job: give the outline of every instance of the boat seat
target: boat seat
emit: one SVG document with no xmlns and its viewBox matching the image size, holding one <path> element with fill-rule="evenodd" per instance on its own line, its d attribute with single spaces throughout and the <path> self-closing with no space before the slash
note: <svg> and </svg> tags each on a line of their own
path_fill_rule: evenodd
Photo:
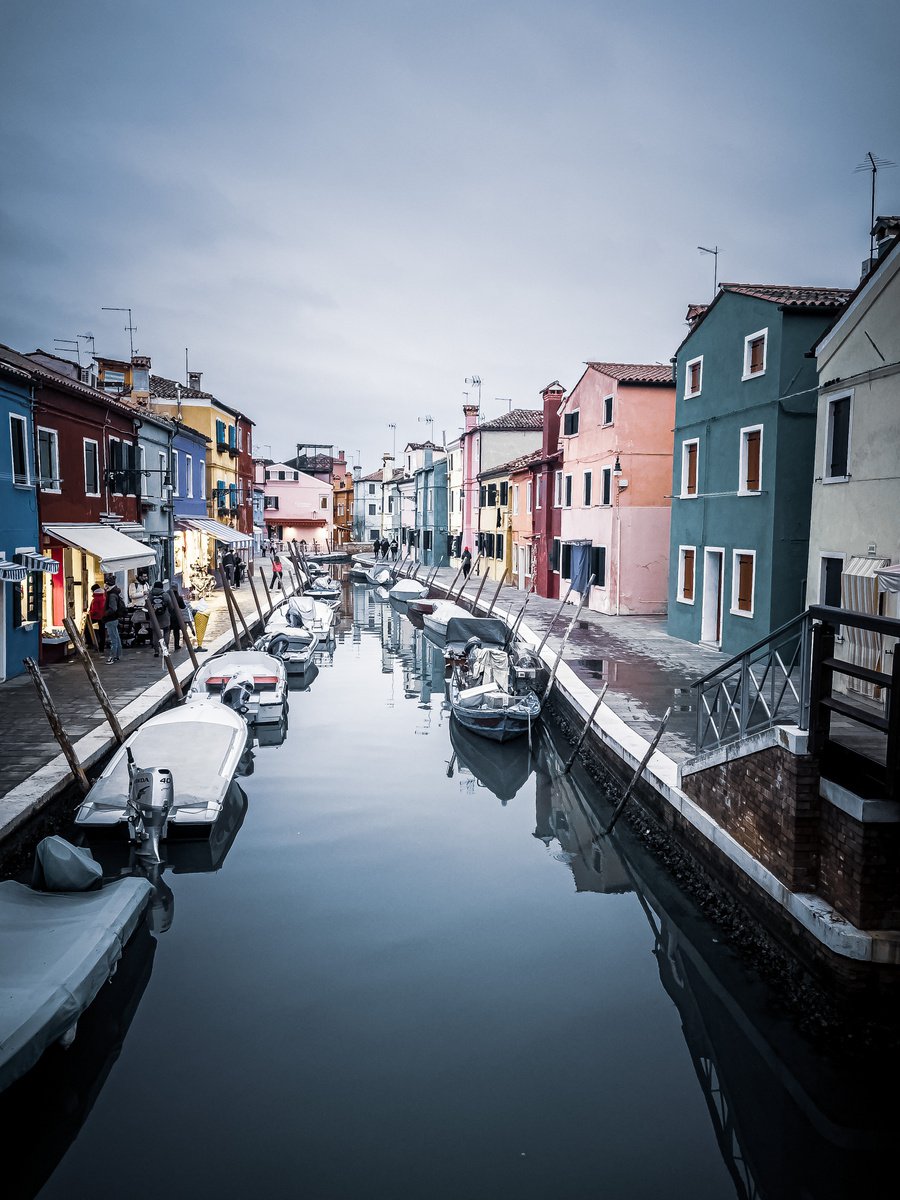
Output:
<svg viewBox="0 0 900 1200">
<path fill-rule="evenodd" d="M 500 694 L 500 690 L 496 683 L 489 683 L 461 690 L 458 695 L 459 703 L 464 707 L 479 707 L 486 698 L 493 695 Z"/>
</svg>

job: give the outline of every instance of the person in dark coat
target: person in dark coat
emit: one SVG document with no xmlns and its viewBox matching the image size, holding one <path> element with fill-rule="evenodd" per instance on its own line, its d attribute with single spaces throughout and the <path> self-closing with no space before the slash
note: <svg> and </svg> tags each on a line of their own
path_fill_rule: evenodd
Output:
<svg viewBox="0 0 900 1200">
<path fill-rule="evenodd" d="M 108 644 L 107 663 L 111 664 L 120 660 L 122 646 L 119 631 L 119 620 L 125 613 L 125 604 L 118 587 L 113 576 L 112 582 L 107 584 L 104 623 Z"/>
<path fill-rule="evenodd" d="M 104 650 L 106 641 L 104 623 L 107 604 L 106 592 L 102 584 L 94 584 L 92 588 L 92 596 L 88 616 L 94 629 L 98 650 L 102 652 Z"/>
<path fill-rule="evenodd" d="M 373 549 L 376 562 L 379 556 L 381 542 L 379 537 L 375 536 L 373 540 Z"/>
<path fill-rule="evenodd" d="M 390 543 L 390 549 L 393 561 L 397 560 L 399 546 L 396 537 L 393 537 Z"/>
<path fill-rule="evenodd" d="M 239 556 L 235 556 L 234 579 L 235 587 L 239 588 L 241 585 L 245 570 L 245 565 L 243 559 Z"/>
<path fill-rule="evenodd" d="M 230 547 L 224 553 L 221 560 L 226 579 L 229 585 L 233 585 L 235 578 L 235 557 Z"/>
<path fill-rule="evenodd" d="M 381 539 L 380 546 L 382 558 L 386 561 L 388 557 L 389 549 L 389 543 L 386 537 Z"/>
<path fill-rule="evenodd" d="M 168 651 L 173 617 L 173 603 L 168 590 L 168 581 L 157 580 L 152 586 L 149 596 L 149 603 L 160 627 L 164 644 Z M 158 657 L 160 652 L 157 645 L 154 650 L 154 656 Z"/>
<path fill-rule="evenodd" d="M 463 551 L 461 558 L 461 562 L 463 574 L 466 579 L 468 578 L 471 568 L 472 560 L 471 552 L 467 546 Z"/>
</svg>

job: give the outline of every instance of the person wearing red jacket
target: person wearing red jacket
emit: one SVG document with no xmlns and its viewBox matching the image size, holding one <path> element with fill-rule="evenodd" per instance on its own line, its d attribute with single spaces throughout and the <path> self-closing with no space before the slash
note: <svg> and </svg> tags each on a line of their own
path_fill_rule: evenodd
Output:
<svg viewBox="0 0 900 1200">
<path fill-rule="evenodd" d="M 98 648 L 101 652 L 105 649 L 106 635 L 104 620 L 106 608 L 106 593 L 104 587 L 99 584 L 94 584 L 92 588 L 92 596 L 89 608 L 88 615 L 94 629 Z"/>
</svg>

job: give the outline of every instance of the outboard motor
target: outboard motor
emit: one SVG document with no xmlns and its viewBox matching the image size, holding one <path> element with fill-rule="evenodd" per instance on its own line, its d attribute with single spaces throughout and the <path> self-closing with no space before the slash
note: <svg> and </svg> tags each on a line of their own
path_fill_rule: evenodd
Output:
<svg viewBox="0 0 900 1200">
<path fill-rule="evenodd" d="M 234 674 L 224 685 L 221 694 L 221 702 L 241 715 L 246 716 L 250 707 L 250 701 L 255 691 L 255 685 L 252 677 L 245 673 Z"/>
<path fill-rule="evenodd" d="M 128 762 L 129 790 L 126 811 L 130 840 L 138 847 L 138 852 L 156 862 L 160 861 L 159 842 L 165 835 L 168 816 L 174 801 L 174 786 L 171 771 L 167 768 L 140 768 L 135 765 L 131 749 L 126 750 Z"/>
</svg>

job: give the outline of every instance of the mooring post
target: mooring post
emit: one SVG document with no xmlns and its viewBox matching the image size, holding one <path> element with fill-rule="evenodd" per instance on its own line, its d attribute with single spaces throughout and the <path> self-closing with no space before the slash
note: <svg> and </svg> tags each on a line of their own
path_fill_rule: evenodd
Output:
<svg viewBox="0 0 900 1200">
<path fill-rule="evenodd" d="M 608 686 L 608 682 L 603 684 L 602 688 L 574 748 L 572 753 L 564 765 L 560 775 L 568 774 L 586 738 L 595 716 L 605 696 Z"/>
<path fill-rule="evenodd" d="M 485 574 L 481 577 L 481 581 L 472 604 L 471 612 L 475 615 L 477 612 L 478 604 L 483 590 L 489 576 L 489 567 Z"/>
<path fill-rule="evenodd" d="M 123 744 L 125 737 L 106 691 L 101 682 L 82 638 L 74 622 L 71 617 L 67 616 L 63 618 L 63 625 L 67 632 L 85 669 L 90 683 L 105 714 L 118 744 Z"/>
<path fill-rule="evenodd" d="M 183 691 L 168 649 L 165 643 L 162 630 L 151 603 L 148 603 L 146 611 L 150 625 L 153 630 L 157 645 L 164 664 L 169 674 L 177 699 L 183 699 Z"/>
<path fill-rule="evenodd" d="M 271 615 L 274 610 L 274 602 L 272 598 L 268 583 L 261 567 L 259 573 L 263 586 L 267 603 L 269 607 L 269 615 Z"/>
<path fill-rule="evenodd" d="M 226 608 L 229 619 L 232 629 L 235 647 L 240 649 L 240 638 L 236 621 L 231 607 L 229 594 L 227 586 L 227 581 L 225 577 L 224 572 L 220 572 L 220 581 L 225 598 Z"/>
<path fill-rule="evenodd" d="M 672 711 L 672 706 L 668 707 L 652 741 L 636 770 L 624 794 L 615 809 L 609 824 L 600 836 L 606 836 L 611 832 L 632 792 L 655 750 L 664 731 Z"/>
<path fill-rule="evenodd" d="M 264 618 L 257 592 L 255 586 L 254 580 L 248 576 L 248 581 L 258 615 L 261 628 L 264 623 Z"/>
<path fill-rule="evenodd" d="M 199 669 L 199 663 L 192 640 L 189 634 L 188 625 L 181 608 L 178 603 L 178 599 L 173 589 L 170 589 L 170 595 L 174 611 L 175 618 L 178 623 L 184 644 L 193 665 L 194 671 Z"/>
<path fill-rule="evenodd" d="M 461 586 L 455 602 L 459 603 L 472 572 L 478 565 L 482 554 L 479 550 L 475 558 L 470 567 L 470 571 L 468 575 L 464 575 L 463 582 Z M 452 599 L 448 592 L 447 599 Z"/>
<path fill-rule="evenodd" d="M 226 599 L 233 607 L 236 617 L 238 618 L 249 643 L 252 644 L 253 640 L 243 614 L 237 601 L 230 583 L 226 577 L 224 581 L 226 595 Z M 242 649 L 240 637 L 238 637 L 237 644 L 237 649 Z"/>
<path fill-rule="evenodd" d="M 545 703 L 548 698 L 554 682 L 558 667 L 572 631 L 588 598 L 595 576 L 592 574 L 582 595 L 575 613 L 568 626 L 560 645 L 543 698 Z"/>
<path fill-rule="evenodd" d="M 570 595 L 573 589 L 571 582 L 565 596 L 561 602 L 558 609 L 548 626 L 536 652 L 539 657 L 548 639 L 551 629 L 561 614 L 565 605 L 568 601 Z"/>
<path fill-rule="evenodd" d="M 505 581 L 508 573 L 508 566 L 504 571 L 486 614 L 486 617 L 490 617 Z"/>
<path fill-rule="evenodd" d="M 23 662 L 32 678 L 51 728 L 84 795 L 90 790 L 90 784 L 75 752 L 74 746 L 65 731 L 46 684 L 34 660 L 30 658 L 24 658 Z"/>
<path fill-rule="evenodd" d="M 445 593 L 446 598 L 449 599 L 462 571 L 462 563 L 460 565 Z"/>
</svg>

